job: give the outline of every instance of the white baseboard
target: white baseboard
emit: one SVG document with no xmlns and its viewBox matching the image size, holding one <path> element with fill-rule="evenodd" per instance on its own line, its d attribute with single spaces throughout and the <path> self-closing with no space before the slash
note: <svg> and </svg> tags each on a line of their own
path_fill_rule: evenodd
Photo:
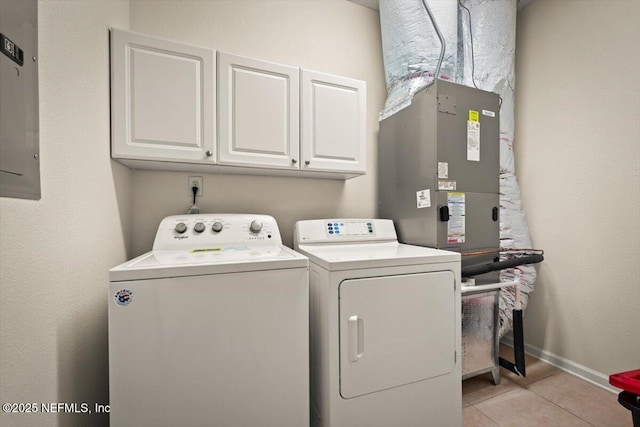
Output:
<svg viewBox="0 0 640 427">
<path fill-rule="evenodd" d="M 609 376 L 580 364 L 529 344 L 525 343 L 525 352 L 541 360 L 566 372 L 608 391 L 612 393 L 618 394 L 621 390 L 609 384 Z M 512 336 L 503 336 L 500 343 L 513 347 L 513 340 Z"/>
</svg>

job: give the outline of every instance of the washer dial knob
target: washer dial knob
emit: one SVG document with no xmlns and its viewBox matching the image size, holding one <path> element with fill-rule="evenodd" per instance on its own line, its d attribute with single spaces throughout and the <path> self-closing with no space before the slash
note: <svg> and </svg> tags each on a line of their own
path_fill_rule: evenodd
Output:
<svg viewBox="0 0 640 427">
<path fill-rule="evenodd" d="M 223 229 L 223 225 L 220 221 L 216 221 L 212 226 L 212 230 L 217 233 L 218 232 L 219 232 Z"/>
<path fill-rule="evenodd" d="M 263 224 L 262 222 L 257 220 L 253 220 L 250 225 L 250 231 L 257 234 L 258 233 L 262 230 Z"/>
<path fill-rule="evenodd" d="M 175 231 L 180 234 L 183 234 L 187 229 L 187 227 L 185 223 L 179 222 L 175 227 Z"/>
<path fill-rule="evenodd" d="M 200 233 L 204 231 L 206 227 L 205 226 L 202 222 L 199 222 L 195 224 L 194 229 L 197 233 Z"/>
</svg>

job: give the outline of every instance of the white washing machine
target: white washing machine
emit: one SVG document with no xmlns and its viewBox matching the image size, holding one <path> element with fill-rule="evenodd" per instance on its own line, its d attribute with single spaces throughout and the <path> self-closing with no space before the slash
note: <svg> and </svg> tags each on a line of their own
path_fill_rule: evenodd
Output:
<svg viewBox="0 0 640 427">
<path fill-rule="evenodd" d="M 372 427 L 461 426 L 460 275 L 460 253 L 407 245 L 398 243 L 392 220 L 373 219 L 329 219 L 297 222 L 294 232 L 294 248 L 310 259 L 310 304 L 311 426 L 336 427 Z"/>
<path fill-rule="evenodd" d="M 307 258 L 282 245 L 277 223 L 272 217 L 260 215 L 207 214 L 166 217 L 160 224 L 152 251 L 110 270 L 109 303 L 110 426 L 147 426 L 296 427 L 309 425 L 308 268 Z"/>
</svg>

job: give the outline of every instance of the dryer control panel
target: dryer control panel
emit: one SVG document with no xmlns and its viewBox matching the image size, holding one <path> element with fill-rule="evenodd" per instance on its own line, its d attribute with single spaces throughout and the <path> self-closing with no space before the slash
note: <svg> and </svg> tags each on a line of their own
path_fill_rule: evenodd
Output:
<svg viewBox="0 0 640 427">
<path fill-rule="evenodd" d="M 341 237 L 368 236 L 375 237 L 375 223 L 371 220 L 326 220 L 325 223 L 325 228 L 326 234 L 329 238 L 334 237 L 332 238 Z"/>
<path fill-rule="evenodd" d="M 158 228 L 153 247 L 153 251 L 166 250 L 191 249 L 195 247 L 203 248 L 247 244 L 251 246 L 267 245 L 272 246 L 283 245 L 276 220 L 272 216 L 262 215 L 240 214 L 196 214 L 194 215 L 180 215 L 170 216 L 163 219 Z"/>
<path fill-rule="evenodd" d="M 300 221 L 296 223 L 294 231 L 294 247 L 298 244 L 321 243 L 332 243 L 362 241 L 397 241 L 397 236 L 394 228 L 393 221 L 380 219 L 346 219 L 329 219 Z"/>
</svg>

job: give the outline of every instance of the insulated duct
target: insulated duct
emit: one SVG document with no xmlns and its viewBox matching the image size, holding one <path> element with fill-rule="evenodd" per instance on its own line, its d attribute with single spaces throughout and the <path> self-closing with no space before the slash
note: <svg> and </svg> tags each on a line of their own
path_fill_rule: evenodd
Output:
<svg viewBox="0 0 640 427">
<path fill-rule="evenodd" d="M 532 244 L 520 198 L 520 192 L 515 174 L 513 153 L 516 15 L 516 0 L 426 0 L 447 43 L 439 78 L 499 94 L 501 98 L 500 125 L 500 225 L 501 259 L 505 260 L 534 253 L 531 249 Z M 380 1 L 380 16 L 385 74 L 389 95 L 380 116 L 380 121 L 409 105 L 415 92 L 432 82 L 440 53 L 440 41 L 421 0 L 388 1 Z M 518 267 L 500 272 L 501 281 L 519 280 L 521 285 L 521 302 L 524 310 L 528 301 L 528 295 L 533 292 L 536 272 L 532 264 Z M 510 287 L 500 292 L 500 337 L 512 329 L 512 311 L 515 305 L 514 289 Z"/>
<path fill-rule="evenodd" d="M 440 55 L 441 45 L 437 32 L 432 24 L 422 0 L 396 1 L 383 0 L 379 2 L 384 64 L 388 95 L 384 108 L 380 115 L 380 121 L 409 105 L 414 93 L 429 84 L 433 79 Z M 458 63 L 457 53 L 458 37 L 458 9 L 456 1 L 426 1 L 444 38 L 446 47 L 440 71 L 439 79 L 454 81 Z"/>
</svg>

